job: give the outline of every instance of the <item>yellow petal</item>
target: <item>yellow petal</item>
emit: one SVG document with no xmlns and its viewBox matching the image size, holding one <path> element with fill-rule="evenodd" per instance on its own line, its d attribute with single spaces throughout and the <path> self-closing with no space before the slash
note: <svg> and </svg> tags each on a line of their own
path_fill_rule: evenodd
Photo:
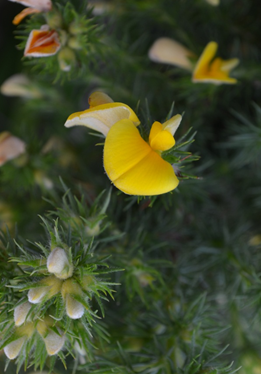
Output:
<svg viewBox="0 0 262 375">
<path fill-rule="evenodd" d="M 104 166 L 109 178 L 114 182 L 120 176 L 139 163 L 145 156 L 151 152 L 151 148 L 142 138 L 138 130 L 130 120 L 125 119 L 116 123 L 110 130 L 106 138 L 104 149 Z"/>
<path fill-rule="evenodd" d="M 163 194 L 167 192 L 171 191 L 176 188 L 179 182 L 176 176 L 172 167 L 169 163 L 165 161 L 155 152 L 151 151 L 149 155 L 148 155 L 143 159 L 135 166 L 116 180 L 113 182 L 116 187 L 125 193 L 131 195 L 141 195 L 146 196 Z"/>
<path fill-rule="evenodd" d="M 179 182 L 171 165 L 162 159 L 142 138 L 132 122 L 127 120 L 122 120 L 117 123 L 111 128 L 105 141 L 104 154 L 104 165 L 106 173 L 115 186 L 125 193 L 132 195 L 156 195 L 165 193 L 176 188 Z"/>
<path fill-rule="evenodd" d="M 182 119 L 182 116 L 178 114 L 177 114 L 170 119 L 166 121 L 166 122 L 162 124 L 163 128 L 163 129 L 168 131 L 174 136 L 175 133 L 179 126 Z"/>
<path fill-rule="evenodd" d="M 128 106 L 122 103 L 108 103 L 106 104 L 98 105 L 94 107 L 81 112 L 76 112 L 69 116 L 65 124 L 66 127 L 69 127 L 77 125 L 82 125 L 95 130 L 107 136 L 109 129 L 117 122 L 123 119 L 130 119 L 137 126 L 140 122 L 133 110 Z"/>
<path fill-rule="evenodd" d="M 198 78 L 207 72 L 209 68 L 209 64 L 215 55 L 218 47 L 218 44 L 215 42 L 209 42 L 202 53 L 195 67 L 193 74 L 193 78 L 196 79 Z"/>
<path fill-rule="evenodd" d="M 189 58 L 194 56 L 192 52 L 176 41 L 169 38 L 159 38 L 153 44 L 149 51 L 149 57 L 152 61 L 162 63 L 171 64 L 186 69 L 192 70 L 193 66 Z"/>
<path fill-rule="evenodd" d="M 170 132 L 163 130 L 154 138 L 150 144 L 153 150 L 160 151 L 164 151 L 168 150 L 175 145 L 175 140 L 171 134 L 170 133 Z"/>
<path fill-rule="evenodd" d="M 109 103 L 113 103 L 114 101 L 106 94 L 102 92 L 96 91 L 91 94 L 88 100 L 88 101 L 90 108 L 92 108 L 96 106 Z"/>
<path fill-rule="evenodd" d="M 151 145 L 152 140 L 163 130 L 163 127 L 161 123 L 156 121 L 155 121 L 152 126 L 150 131 L 149 138 L 149 142 Z"/>
<path fill-rule="evenodd" d="M 158 122 L 154 122 L 151 129 L 149 137 L 149 143 L 152 149 L 155 150 L 160 151 L 164 151 L 170 149 L 175 143 L 175 141 L 171 133 L 166 130 L 163 130 L 163 128 L 162 124 Z"/>
<path fill-rule="evenodd" d="M 17 25 L 28 15 L 41 12 L 40 10 L 32 8 L 26 8 L 24 9 L 20 12 L 20 13 L 16 15 L 12 22 L 15 25 Z"/>
</svg>

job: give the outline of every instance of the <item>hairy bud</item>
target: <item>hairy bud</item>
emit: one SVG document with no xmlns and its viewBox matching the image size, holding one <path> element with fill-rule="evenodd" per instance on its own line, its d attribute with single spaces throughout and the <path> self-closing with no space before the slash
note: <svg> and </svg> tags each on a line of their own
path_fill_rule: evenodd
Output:
<svg viewBox="0 0 262 375">
<path fill-rule="evenodd" d="M 54 355 L 58 353 L 62 348 L 65 342 L 65 334 L 64 336 L 60 330 L 59 331 L 60 335 L 55 332 L 50 328 L 55 322 L 52 318 L 48 317 L 45 317 L 43 321 L 39 321 L 37 325 L 37 330 L 44 340 L 47 352 L 50 355 Z"/>
<path fill-rule="evenodd" d="M 61 279 L 66 279 L 72 276 L 73 272 L 73 265 L 71 264 L 70 263 L 66 253 L 64 249 L 57 247 L 51 252 L 47 259 L 47 267 L 49 272 L 55 274 L 55 276 Z"/>
<path fill-rule="evenodd" d="M 4 351 L 6 355 L 9 359 L 13 359 L 17 357 L 19 354 L 21 350 L 23 345 L 28 338 L 31 337 L 34 331 L 34 327 L 33 323 L 27 323 L 21 327 L 16 328 L 15 333 L 16 339 L 4 347 Z"/>
<path fill-rule="evenodd" d="M 13 359 L 17 357 L 19 354 L 23 345 L 26 340 L 26 339 L 25 335 L 24 337 L 20 337 L 20 338 L 12 342 L 5 347 L 4 346 L 4 351 L 6 355 L 9 359 Z"/>
<path fill-rule="evenodd" d="M 61 291 L 64 301 L 65 299 L 66 307 L 66 312 L 68 316 L 72 319 L 78 319 L 82 317 L 84 313 L 84 306 L 73 297 L 76 296 L 81 296 L 83 292 L 79 284 L 72 279 L 71 279 L 64 281 Z"/>
<path fill-rule="evenodd" d="M 14 317 L 15 325 L 18 326 L 22 325 L 25 321 L 28 313 L 30 310 L 32 306 L 33 305 L 29 302 L 24 302 L 24 303 L 18 306 L 14 309 Z"/>
<path fill-rule="evenodd" d="M 72 66 L 74 66 L 76 62 L 76 58 L 75 54 L 72 49 L 68 47 L 64 47 L 58 54 L 58 59 L 59 65 L 61 70 L 67 72 L 71 70 Z"/>
<path fill-rule="evenodd" d="M 54 276 L 52 276 L 42 279 L 40 283 L 44 285 L 43 286 L 32 288 L 29 290 L 28 295 L 28 301 L 34 304 L 40 303 L 45 298 L 49 299 L 59 292 L 61 288 L 62 282 L 61 280 Z"/>
</svg>

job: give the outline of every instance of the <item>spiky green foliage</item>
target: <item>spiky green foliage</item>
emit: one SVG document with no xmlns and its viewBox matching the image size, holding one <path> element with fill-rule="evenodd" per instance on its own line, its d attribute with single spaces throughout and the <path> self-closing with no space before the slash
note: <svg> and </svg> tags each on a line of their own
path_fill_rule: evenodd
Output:
<svg viewBox="0 0 262 375">
<path fill-rule="evenodd" d="M 1 83 L 14 73 L 22 72 L 28 77 L 30 97 L 8 98 L 2 95 L 0 103 L 1 131 L 9 131 L 27 144 L 26 153 L 0 166 L 0 253 L 0 337 L 3 348 L 27 331 L 28 335 L 17 358 L 9 361 L 4 354 L 0 359 L 2 372 L 8 366 L 6 372 L 41 370 L 45 372 L 94 373 L 259 373 L 260 341 L 260 158 L 260 21 L 256 3 L 243 0 L 222 0 L 216 8 L 204 0 L 111 0 L 99 15 L 91 9 L 100 2 L 71 1 L 53 1 L 53 13 L 41 13 L 30 16 L 18 27 L 11 28 L 11 20 L 23 7 L 8 1 L 1 3 L 0 26 L 3 35 Z M 111 186 L 103 168 L 103 139 L 95 137 L 84 126 L 66 129 L 63 125 L 70 114 L 87 108 L 89 94 L 96 90 L 103 90 L 116 101 L 129 104 L 141 120 L 140 133 L 146 141 L 153 121 L 163 122 L 174 114 L 183 113 L 183 120 L 175 135 L 175 147 L 161 156 L 173 164 L 180 180 L 179 186 L 171 194 L 155 197 L 139 197 L 127 196 Z M 215 85 L 204 83 L 193 83 L 190 72 L 174 66 L 150 61 L 148 51 L 158 37 L 173 38 L 188 48 L 198 57 L 210 40 L 218 42 L 218 55 L 225 59 L 236 57 L 241 63 L 231 73 L 238 81 L 236 85 Z M 85 307 L 83 317 L 71 320 L 66 311 L 66 294 L 60 292 L 33 305 L 26 320 L 34 326 L 14 325 L 14 309 L 28 300 L 28 290 L 44 285 L 50 275 L 45 261 L 56 247 L 64 249 L 73 268 L 73 279 L 77 286 L 73 298 Z M 22 50 L 31 31 L 49 22 L 57 30 L 66 47 L 71 48 L 75 57 L 70 71 L 62 71 L 57 54 L 44 58 L 25 58 Z M 53 333 L 66 338 L 63 347 L 56 355 L 48 356 L 46 349 L 46 337 L 38 323 L 44 321 L 47 315 L 51 318 L 47 325 L 47 334 Z"/>
</svg>

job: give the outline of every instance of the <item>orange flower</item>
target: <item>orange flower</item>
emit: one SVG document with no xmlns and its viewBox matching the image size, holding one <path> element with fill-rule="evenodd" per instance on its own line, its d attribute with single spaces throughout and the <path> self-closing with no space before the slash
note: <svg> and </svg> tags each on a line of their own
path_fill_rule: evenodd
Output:
<svg viewBox="0 0 262 375">
<path fill-rule="evenodd" d="M 32 30 L 28 38 L 24 53 L 24 56 L 41 57 L 49 56 L 53 55 L 57 53 L 61 46 L 59 39 L 58 33 L 54 30 L 48 30 L 45 24 L 41 30 Z"/>
<path fill-rule="evenodd" d="M 46 12 L 50 11 L 52 8 L 52 4 L 50 0 L 10 0 L 10 1 L 19 3 L 24 5 L 28 7 L 23 10 L 14 18 L 13 23 L 14 24 L 16 25 L 20 23 L 27 15 L 35 13 Z"/>
</svg>

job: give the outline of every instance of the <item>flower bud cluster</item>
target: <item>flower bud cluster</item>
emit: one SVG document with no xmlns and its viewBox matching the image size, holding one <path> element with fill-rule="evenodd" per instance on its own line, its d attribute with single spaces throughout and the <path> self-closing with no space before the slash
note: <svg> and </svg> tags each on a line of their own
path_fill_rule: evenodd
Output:
<svg viewBox="0 0 262 375">
<path fill-rule="evenodd" d="M 45 315 L 44 318 L 35 318 L 32 313 L 36 304 L 44 303 L 57 294 L 61 293 L 65 306 L 67 316 L 73 319 L 78 319 L 82 317 L 85 311 L 85 307 L 79 300 L 84 300 L 84 294 L 83 290 L 77 281 L 73 278 L 73 265 L 67 252 L 62 247 L 56 247 L 51 252 L 47 258 L 46 263 L 47 269 L 50 275 L 43 278 L 36 284 L 31 287 L 28 292 L 28 301 L 23 302 L 14 309 L 14 314 L 15 330 L 12 336 L 12 341 L 8 340 L 8 344 L 4 348 L 4 352 L 9 359 L 13 359 L 18 356 L 23 346 L 32 335 L 36 332 L 40 335 L 44 342 L 48 355 L 55 355 L 61 350 L 65 342 L 65 336 L 61 329 L 56 325 L 56 321 L 48 315 Z M 87 283 L 91 284 L 88 278 Z"/>
<path fill-rule="evenodd" d="M 16 26 L 28 15 L 36 13 L 41 13 L 44 19 L 44 24 L 38 29 L 31 29 L 26 44 L 23 56 L 36 58 L 52 56 L 57 54 L 58 63 L 61 70 L 67 72 L 71 70 L 71 68 L 76 66 L 76 51 L 80 51 L 86 48 L 88 36 L 86 35 L 89 31 L 89 26 L 93 33 L 94 26 L 90 26 L 90 18 L 89 20 L 83 16 L 76 13 L 73 7 L 66 7 L 65 13 L 62 8 L 59 8 L 49 0 L 33 1 L 35 0 L 28 0 L 22 4 L 29 6 L 18 14 L 13 21 Z M 16 2 L 20 2 L 20 0 L 11 0 Z"/>
<path fill-rule="evenodd" d="M 30 303 L 35 304 L 48 300 L 59 293 L 61 294 L 65 303 L 67 315 L 73 319 L 78 319 L 82 317 L 84 313 L 84 307 L 82 303 L 78 302 L 75 298 L 83 298 L 83 292 L 80 286 L 73 277 L 73 265 L 70 261 L 66 252 L 63 248 L 57 247 L 49 254 L 47 261 L 47 268 L 51 276 L 48 276 L 39 282 L 36 287 L 30 289 L 28 293 L 28 299 Z"/>
</svg>

